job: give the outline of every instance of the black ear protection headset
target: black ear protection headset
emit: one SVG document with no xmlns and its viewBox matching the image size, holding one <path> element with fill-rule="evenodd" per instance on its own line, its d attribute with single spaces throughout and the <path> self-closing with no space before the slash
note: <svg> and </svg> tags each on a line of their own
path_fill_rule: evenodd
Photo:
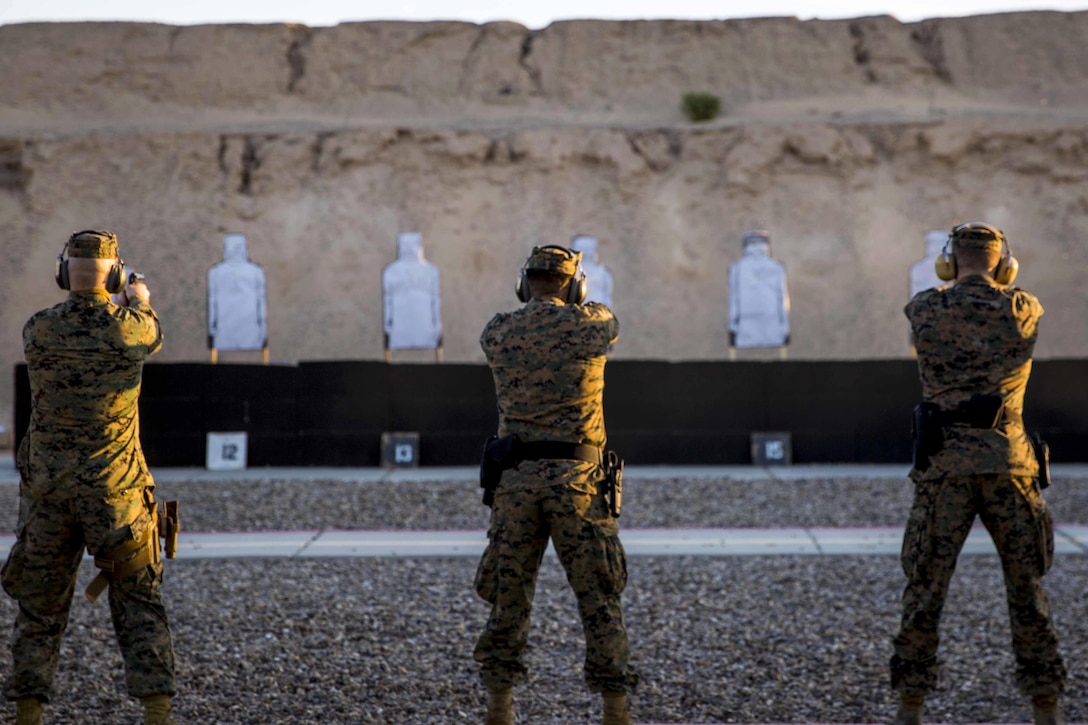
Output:
<svg viewBox="0 0 1088 725">
<path fill-rule="evenodd" d="M 110 238 L 116 243 L 116 236 L 112 232 L 89 229 L 73 233 L 66 242 L 62 252 L 57 255 L 55 267 L 55 279 L 58 286 L 63 290 L 70 290 L 71 286 L 68 268 L 68 258 L 67 254 L 70 244 L 78 237 L 84 234 L 94 234 Z M 127 281 L 124 261 L 119 256 L 110 269 L 105 284 L 106 290 L 113 295 L 125 289 Z"/>
<path fill-rule="evenodd" d="M 944 281 L 950 281 L 956 278 L 958 271 L 955 254 L 952 250 L 952 242 L 955 237 L 966 232 L 978 232 L 989 235 L 1002 243 L 1003 249 L 1000 259 L 994 273 L 994 279 L 998 284 L 1005 285 L 1011 284 L 1017 275 L 1019 267 L 1018 261 L 1012 254 L 1005 235 L 999 228 L 983 223 L 973 222 L 959 225 L 953 229 L 948 238 L 942 251 L 935 260 L 935 270 L 938 278 Z"/>
<path fill-rule="evenodd" d="M 581 265 L 581 254 L 559 245 L 547 245 L 538 248 L 544 250 L 554 250 L 560 252 L 569 259 L 577 260 L 577 269 L 571 280 L 565 302 L 569 304 L 582 304 L 585 300 L 588 293 L 588 283 L 583 269 Z M 515 292 L 518 300 L 522 302 L 528 302 L 531 297 L 529 290 L 528 269 L 523 266 L 516 281 Z"/>
</svg>

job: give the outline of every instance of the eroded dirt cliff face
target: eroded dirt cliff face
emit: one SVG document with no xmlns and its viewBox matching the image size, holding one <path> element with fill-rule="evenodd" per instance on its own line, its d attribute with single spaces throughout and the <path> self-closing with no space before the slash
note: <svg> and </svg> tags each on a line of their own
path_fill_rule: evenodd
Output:
<svg viewBox="0 0 1088 725">
<path fill-rule="evenodd" d="M 117 231 L 129 266 L 146 273 L 169 339 L 159 361 L 206 359 L 206 272 L 222 258 L 222 233 L 247 233 L 251 258 L 267 270 L 272 360 L 378 358 L 382 353 L 380 270 L 394 258 L 397 232 L 422 231 L 426 257 L 441 268 L 446 360 L 479 362 L 478 333 L 493 312 L 514 307 L 513 277 L 532 244 L 565 243 L 577 232 L 599 237 L 600 260 L 613 270 L 622 335 L 615 358 L 710 359 L 728 355 L 726 267 L 740 256 L 740 233 L 751 227 L 771 230 L 773 252 L 791 274 L 793 359 L 894 358 L 910 355 L 905 318 L 909 266 L 923 256 L 925 231 L 977 219 L 1003 227 L 1021 264 L 1020 284 L 1037 292 L 1047 310 L 1038 351 L 1041 358 L 1088 355 L 1088 14 L 1030 13 L 901 24 L 888 17 L 829 22 L 777 19 L 716 22 L 569 22 L 534 31 L 510 23 L 364 23 L 317 29 L 296 26 L 24 25 L 0 27 L 0 219 L 4 219 L 7 284 L 0 288 L 0 364 L 8 369 L 21 359 L 20 328 L 29 314 L 62 298 L 51 280 L 53 261 L 71 230 L 99 226 Z M 691 90 L 721 95 L 725 114 L 709 124 L 690 124 L 679 111 L 680 96 Z M 10 421 L 11 388 L 0 388 L 0 413 Z"/>
</svg>

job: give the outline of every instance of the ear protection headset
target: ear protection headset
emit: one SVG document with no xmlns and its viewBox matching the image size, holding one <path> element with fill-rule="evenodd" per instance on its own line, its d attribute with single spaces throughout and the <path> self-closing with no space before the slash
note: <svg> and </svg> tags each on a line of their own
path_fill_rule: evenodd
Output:
<svg viewBox="0 0 1088 725">
<path fill-rule="evenodd" d="M 570 259 L 578 260 L 576 271 L 571 280 L 565 302 L 569 304 L 582 304 L 585 300 L 588 293 L 588 283 L 580 261 L 581 255 L 559 245 L 547 245 L 539 248 L 558 251 Z M 522 302 L 528 302 L 531 297 L 529 290 L 528 269 L 523 266 L 516 282 L 515 291 L 518 300 Z"/>
<path fill-rule="evenodd" d="M 1011 284 L 1017 275 L 1019 267 L 1018 261 L 1012 254 L 1004 233 L 999 229 L 987 224 L 974 222 L 962 224 L 954 228 L 950 234 L 941 253 L 935 260 L 935 270 L 938 278 L 944 281 L 950 281 L 956 278 L 958 270 L 955 254 L 952 250 L 952 242 L 955 237 L 966 232 L 979 232 L 991 235 L 995 239 L 1001 242 L 1003 246 L 1003 250 L 997 266 L 994 271 L 994 279 L 998 284 L 1005 285 Z"/>
<path fill-rule="evenodd" d="M 112 232 L 95 230 L 83 230 L 72 234 L 66 242 L 61 253 L 57 255 L 55 267 L 55 279 L 58 286 L 63 290 L 70 290 L 71 286 L 68 268 L 68 258 L 67 254 L 70 243 L 79 236 L 90 233 L 110 237 L 116 242 L 116 237 Z M 119 256 L 110 269 L 105 284 L 106 290 L 113 295 L 125 289 L 127 281 L 124 262 Z"/>
</svg>

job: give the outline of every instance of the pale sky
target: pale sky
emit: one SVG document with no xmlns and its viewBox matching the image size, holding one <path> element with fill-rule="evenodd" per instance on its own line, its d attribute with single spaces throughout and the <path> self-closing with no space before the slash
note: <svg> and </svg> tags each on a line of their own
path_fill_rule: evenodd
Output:
<svg viewBox="0 0 1088 725">
<path fill-rule="evenodd" d="M 59 0 L 0 0 L 0 24 L 35 21 L 128 20 L 183 24 L 239 22 L 250 23 L 294 22 L 312 26 L 327 26 L 345 22 L 384 19 L 413 20 L 460 20 L 478 23 L 499 20 L 512 20 L 535 30 L 557 20 L 589 18 L 610 19 L 722 19 L 746 17 L 792 16 L 803 18 L 843 18 L 888 14 L 908 23 L 930 17 L 943 17 L 1026 10 L 1048 10 L 1069 11 L 1088 10 L 1088 0 L 756 0 L 548 0 L 523 0 L 519 2 L 492 0 L 403 0 L 396 2 L 333 0 Z"/>
</svg>

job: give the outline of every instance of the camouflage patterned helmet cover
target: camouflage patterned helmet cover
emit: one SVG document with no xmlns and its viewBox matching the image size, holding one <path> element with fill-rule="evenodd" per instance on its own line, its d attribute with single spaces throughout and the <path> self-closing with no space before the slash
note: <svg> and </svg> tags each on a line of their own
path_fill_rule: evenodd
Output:
<svg viewBox="0 0 1088 725">
<path fill-rule="evenodd" d="M 580 252 L 575 252 L 557 245 L 535 246 L 524 266 L 524 270 L 537 270 L 555 272 L 562 275 L 573 276 L 577 273 L 582 256 Z"/>
<path fill-rule="evenodd" d="M 989 248 L 1000 252 L 1005 239 L 1001 230 L 991 225 L 978 222 L 970 222 L 955 227 L 951 233 L 951 238 L 954 248 L 984 250 Z"/>
<path fill-rule="evenodd" d="M 110 259 L 118 257 L 117 238 L 112 232 L 106 231 L 87 230 L 75 233 L 70 237 L 68 244 L 68 256 L 72 258 L 95 258 Z"/>
</svg>

